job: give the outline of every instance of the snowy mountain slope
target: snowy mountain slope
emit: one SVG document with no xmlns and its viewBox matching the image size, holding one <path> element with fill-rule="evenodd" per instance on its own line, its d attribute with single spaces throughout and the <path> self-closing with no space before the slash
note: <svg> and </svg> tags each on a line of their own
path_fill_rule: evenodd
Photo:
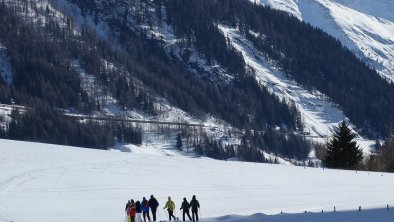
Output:
<svg viewBox="0 0 394 222">
<path fill-rule="evenodd" d="M 222 25 L 220 29 L 224 32 L 224 36 L 231 38 L 233 46 L 242 53 L 245 61 L 250 67 L 256 71 L 257 80 L 264 86 L 271 90 L 278 97 L 296 105 L 302 115 L 302 122 L 305 127 L 305 132 L 308 138 L 312 138 L 316 141 L 325 143 L 333 131 L 340 121 L 347 119 L 337 105 L 330 102 L 329 98 L 317 91 L 311 93 L 300 86 L 278 70 L 263 57 L 247 40 L 233 30 L 227 30 Z M 226 70 L 216 63 L 209 65 L 203 56 L 197 56 L 199 54 L 195 48 L 182 44 L 182 39 L 176 39 L 173 28 L 164 23 L 157 23 L 157 27 L 153 26 L 153 30 L 148 30 L 148 35 L 154 34 L 165 42 L 167 53 L 174 53 L 180 61 L 182 58 L 182 53 L 185 49 L 191 51 L 190 61 L 182 61 L 187 64 L 194 63 L 204 71 L 212 76 L 216 76 L 215 80 L 224 82 L 232 77 L 226 73 Z M 298 5 L 300 2 L 289 0 L 262 0 L 261 3 L 271 4 L 278 8 L 289 11 L 297 17 L 301 16 Z M 360 137 L 358 142 L 366 153 L 368 153 L 373 150 L 375 141 L 366 139 Z M 163 21 L 166 21 L 165 13 L 163 13 Z M 217 67 L 217 71 L 213 71 L 211 67 Z M 313 13 L 313 10 L 304 10 Z M 302 7 L 307 5 L 304 1 Z M 337 32 L 337 27 L 332 29 Z M 311 20 L 315 20 L 310 14 Z"/>
<path fill-rule="evenodd" d="M 314 214 L 299 214 L 306 210 L 310 212 L 332 211 L 335 205 L 337 211 L 354 210 L 361 205 L 363 209 L 374 208 L 385 208 L 387 204 L 394 204 L 394 198 L 389 194 L 394 192 L 394 174 L 333 170 L 277 165 L 212 160 L 207 158 L 190 158 L 174 154 L 170 151 L 163 153 L 141 147 L 134 147 L 134 153 L 126 153 L 111 151 L 104 151 L 52 145 L 4 140 L 0 140 L 0 172 L 0 221 L 36 221 L 47 222 L 55 220 L 61 222 L 77 221 L 81 222 L 102 221 L 123 221 L 125 201 L 130 198 L 139 199 L 154 193 L 162 206 L 168 195 L 172 197 L 178 207 L 183 197 L 189 198 L 195 193 L 201 202 L 201 214 L 204 218 L 234 214 L 249 215 L 261 212 L 267 214 L 277 214 L 281 211 L 291 213 L 300 213 L 295 215 L 278 215 L 267 218 L 263 215 L 256 215 L 246 218 L 233 216 L 210 219 L 214 221 L 262 221 L 255 218 L 265 218 L 264 221 L 295 221 L 288 218 L 297 218 L 303 221 L 314 221 Z M 336 221 L 353 221 L 348 219 L 352 213 L 337 215 L 318 213 L 325 216 L 318 221 L 330 221 L 334 218 L 343 218 Z M 375 217 L 373 221 L 387 221 L 387 217 L 392 217 L 392 210 L 388 216 L 384 210 L 380 213 L 362 214 Z M 166 218 L 165 212 L 159 207 L 159 220 Z M 178 209 L 175 214 L 180 215 Z"/>
<path fill-rule="evenodd" d="M 171 122 L 195 123 L 204 124 L 205 128 L 202 128 L 208 135 L 218 139 L 223 137 L 230 138 L 223 141 L 233 144 L 239 144 L 239 138 L 236 138 L 227 136 L 228 130 L 232 127 L 226 122 L 208 115 L 198 118 L 174 106 L 166 99 L 155 95 L 155 99 L 154 106 L 158 115 L 150 115 L 139 110 L 129 109 L 124 109 L 104 85 L 104 83 L 97 79 L 94 73 L 89 73 L 80 65 L 81 61 L 75 60 L 70 67 L 80 75 L 81 82 L 81 86 L 90 98 L 99 98 L 103 108 L 103 113 L 96 112 L 95 115 L 104 114 L 114 116 L 126 116 L 131 119 L 138 120 L 145 120 Z M 44 0 L 38 1 L 30 0 L 25 2 L 20 0 L 13 1 L 5 0 L 6 4 L 19 10 L 23 19 L 28 22 L 32 22 L 39 27 L 43 26 L 47 21 L 47 9 L 50 11 L 51 19 L 62 28 L 72 26 L 73 34 L 80 35 L 80 31 L 85 24 L 96 32 L 99 36 L 105 39 L 109 39 L 113 38 L 113 33 L 104 21 L 93 22 L 93 18 L 88 15 L 83 15 L 78 6 L 66 0 Z M 183 44 L 181 39 L 177 39 L 168 25 L 153 20 L 154 24 L 150 27 L 144 23 L 136 25 L 136 21 L 131 18 L 129 19 L 130 27 L 146 29 L 146 35 L 161 39 L 165 42 L 165 49 L 169 53 L 170 51 L 180 58 L 185 48 L 180 48 Z M 194 48 L 188 62 L 190 65 L 192 63 L 199 68 L 194 71 L 202 75 L 201 71 L 207 75 L 217 74 L 219 78 L 225 82 L 228 77 L 224 69 L 215 65 L 209 66 L 206 60 L 197 56 Z M 102 59 L 103 63 L 118 74 L 131 76 L 125 67 L 119 66 Z M 0 69 L 4 60 L 4 69 L 8 67 L 10 69 L 9 65 L 6 61 L 6 50 L 0 43 Z M 139 84 L 139 89 L 144 90 L 148 88 L 141 82 L 134 78 L 133 81 Z M 146 130 L 152 126 L 143 125 L 143 129 Z M 118 44 L 114 39 L 111 43 Z M 68 113 L 74 110 L 64 110 Z M 67 21 L 72 21 L 68 26 Z M 22 10 L 25 6 L 28 10 Z M 116 12 L 117 9 L 112 9 Z"/>
<path fill-rule="evenodd" d="M 319 92 L 310 93 L 300 87 L 274 68 L 268 62 L 264 62 L 262 58 L 254 60 L 250 51 L 258 51 L 256 50 L 248 50 L 248 43 L 243 40 L 238 43 L 238 49 L 244 52 L 244 57 L 257 72 L 259 81 L 265 81 L 265 86 L 273 90 L 276 95 L 289 101 L 296 103 L 302 113 L 302 118 L 306 129 L 304 133 L 308 133 L 313 137 L 318 137 L 317 140 L 321 142 L 325 142 L 327 137 L 332 133 L 333 128 L 337 123 L 345 118 L 341 111 Z M 93 73 L 88 73 L 80 67 L 77 60 L 74 67 L 80 74 L 84 91 L 85 89 L 92 92 L 87 94 L 90 96 L 95 93 L 108 100 L 108 105 L 103 108 L 109 115 L 122 115 L 125 113 L 133 119 L 143 119 L 165 121 L 173 121 L 197 123 L 212 126 L 204 128 L 207 134 L 219 139 L 227 137 L 227 129 L 232 127 L 223 121 L 215 119 L 210 116 L 198 119 L 182 110 L 172 106 L 168 101 L 162 98 L 156 98 L 155 107 L 160 111 L 158 116 L 150 116 L 136 110 L 127 110 L 123 112 L 121 107 L 116 104 L 117 102 L 112 95 L 102 95 L 105 90 L 101 88 L 103 84 L 94 79 Z M 196 74 L 201 74 L 201 70 L 211 76 L 217 76 L 214 80 L 224 84 L 231 76 L 227 75 L 226 70 L 214 61 L 210 66 L 202 54 L 198 53 L 196 48 L 185 43 L 184 39 L 176 37 L 172 28 L 165 23 L 166 18 L 165 11 L 163 8 L 163 22 L 153 20 L 151 26 L 143 22 L 137 26 L 135 21 L 131 15 L 128 21 L 129 25 L 135 29 L 141 28 L 146 31 L 146 36 L 152 36 L 162 41 L 167 53 L 172 54 L 187 65 L 194 64 Z M 39 21 L 48 5 L 60 27 L 63 27 L 68 14 L 72 16 L 76 22 L 74 28 L 77 35 L 78 26 L 87 21 L 89 26 L 98 32 L 103 36 L 109 38 L 110 33 L 98 27 L 105 22 L 99 22 L 95 25 L 89 15 L 83 18 L 78 7 L 64 0 L 57 0 L 55 1 L 41 1 L 38 5 L 33 1 L 28 4 L 30 13 L 26 17 L 35 21 Z M 365 151 L 369 151 L 374 141 L 363 141 L 362 145 Z M 239 144 L 239 138 L 231 138 L 225 143 Z M 183 60 L 183 55 L 185 51 L 191 52 L 188 60 Z M 293 2 L 290 6 L 294 7 L 299 6 Z M 268 1 L 271 3 L 280 3 L 280 1 Z M 103 14 L 103 21 L 106 17 Z M 231 37 L 239 38 L 236 35 Z M 109 19 L 111 15 L 106 15 Z M 288 1 L 285 5 L 292 2 Z M 116 12 L 117 8 L 112 9 Z M 91 90 L 92 87 L 97 90 Z"/>
<path fill-rule="evenodd" d="M 337 0 L 333 0 L 333 2 L 336 2 L 346 6 L 355 10 L 371 16 L 383 18 L 388 20 L 394 23 L 393 2 L 390 0 Z"/>
<path fill-rule="evenodd" d="M 262 4 L 267 5 L 273 8 L 284 11 L 288 12 L 293 15 L 299 19 L 302 19 L 302 15 L 297 5 L 297 0 L 260 0 L 261 5 Z M 258 0 L 253 0 L 253 2 L 259 2 Z"/>
<path fill-rule="evenodd" d="M 394 80 L 393 67 L 394 69 L 394 23 L 380 18 L 367 15 L 361 13 L 343 6 L 343 5 L 333 3 L 326 0 L 324 1 L 320 0 L 320 3 L 326 7 L 336 22 L 347 35 L 350 40 L 356 45 L 357 49 L 353 49 L 359 57 L 370 58 L 366 62 L 370 64 L 383 75 L 389 79 Z M 394 11 L 394 2 L 392 7 Z"/>
<path fill-rule="evenodd" d="M 298 84 L 279 70 L 261 53 L 236 29 L 221 25 L 219 25 L 219 29 L 231 40 L 231 45 L 241 52 L 246 63 L 255 73 L 257 81 L 265 87 L 271 90 L 272 93 L 285 100 L 296 105 L 301 114 L 302 121 L 304 125 L 304 133 L 310 138 L 316 141 L 324 143 L 334 131 L 339 122 L 347 118 L 342 111 L 323 94 L 317 91 L 310 92 Z M 374 141 L 362 139 L 360 136 L 359 143 L 365 152 L 368 153 L 373 149 Z"/>
<path fill-rule="evenodd" d="M 394 65 L 394 22 L 393 18 L 394 2 L 382 0 L 378 1 L 360 0 L 285 0 L 266 1 L 264 0 L 259 2 L 276 9 L 286 11 L 300 19 L 316 27 L 320 28 L 329 34 L 338 39 L 361 59 L 374 68 L 385 78 L 392 81 L 394 80 L 394 75 L 393 71 Z"/>
</svg>

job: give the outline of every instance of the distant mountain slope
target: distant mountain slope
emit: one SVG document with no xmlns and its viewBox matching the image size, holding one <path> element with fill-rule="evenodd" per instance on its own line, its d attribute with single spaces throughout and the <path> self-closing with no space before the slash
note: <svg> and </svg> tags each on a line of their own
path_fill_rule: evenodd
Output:
<svg viewBox="0 0 394 222">
<path fill-rule="evenodd" d="M 386 0 L 296 0 L 261 0 L 260 3 L 276 9 L 285 11 L 304 21 L 325 31 L 339 40 L 350 49 L 361 59 L 377 70 L 383 77 L 390 81 L 394 81 L 394 12 L 394 1 Z"/>
<path fill-rule="evenodd" d="M 12 99 L 18 104 L 27 106 L 34 109 L 44 109 L 44 112 L 35 112 L 31 115 L 14 116 L 14 122 L 3 124 L 7 127 L 6 138 L 29 140 L 92 147 L 97 147 L 97 143 L 86 145 L 84 137 L 73 139 L 83 132 L 87 132 L 100 143 L 100 149 L 114 145 L 114 133 L 122 141 L 127 131 L 117 131 L 122 128 L 107 126 L 106 138 L 79 128 L 81 123 L 75 124 L 46 113 L 55 110 L 76 114 L 117 116 L 125 119 L 134 118 L 156 120 L 168 120 L 174 122 L 200 122 L 205 124 L 204 129 L 178 128 L 172 130 L 181 132 L 189 147 L 193 146 L 200 154 L 222 159 L 237 157 L 251 161 L 270 161 L 263 156 L 263 150 L 275 148 L 275 154 L 306 159 L 311 148 L 311 144 L 295 133 L 301 124 L 297 110 L 293 104 L 288 104 L 258 85 L 257 81 L 246 71 L 243 59 L 236 50 L 227 46 L 225 37 L 210 23 L 210 30 L 215 36 L 200 42 L 198 47 L 205 47 L 205 51 L 198 51 L 195 42 L 184 42 L 184 38 L 174 35 L 173 27 L 167 26 L 165 6 L 160 6 L 160 1 L 71 1 L 31 1 L 6 1 L 0 4 L 1 13 L 0 38 L 8 48 L 14 78 L 11 86 L 0 84 L 0 102 L 10 103 Z M 249 153 L 242 155 L 234 154 L 234 148 L 240 146 L 241 128 L 249 130 L 254 129 L 267 130 L 271 132 L 263 141 L 267 139 L 278 142 L 275 147 L 264 144 L 250 148 L 247 142 L 243 144 Z M 278 128 L 294 136 L 289 138 L 278 132 Z M 163 129 L 155 125 L 156 133 L 161 134 Z M 71 128 L 56 128 L 60 125 L 71 125 Z M 33 123 L 38 126 L 35 131 Z M 58 124 L 63 121 L 67 124 Z"/>
<path fill-rule="evenodd" d="M 393 12 L 394 8 L 394 4 L 392 0 L 331 0 L 334 2 L 339 3 L 362 13 L 376 17 L 383 18 L 388 20 L 392 22 L 394 22 L 394 14 Z"/>
<path fill-rule="evenodd" d="M 303 134 L 304 134 L 316 141 L 323 142 L 333 133 L 339 122 L 347 118 L 336 104 L 332 103 L 328 97 L 317 90 L 310 91 L 306 89 L 280 70 L 275 67 L 258 49 L 254 47 L 252 43 L 245 39 L 237 29 L 224 26 L 218 26 L 230 40 L 234 47 L 241 51 L 248 66 L 255 71 L 256 79 L 265 87 L 282 99 L 293 102 L 297 107 L 300 112 L 303 125 Z M 358 142 L 367 154 L 373 149 L 374 141 L 369 141 L 359 137 Z"/>
<path fill-rule="evenodd" d="M 284 12 L 257 5 L 245 0 L 190 1 L 168 0 L 41 0 L 7 0 L 0 4 L 2 10 L 0 40 L 8 55 L 2 56 L 11 66 L 12 81 L 10 86 L 0 80 L 0 101 L 4 103 L 14 103 L 31 107 L 49 107 L 54 110 L 75 114 L 119 116 L 129 118 L 186 122 L 214 123 L 203 130 L 211 139 L 201 133 L 198 139 L 188 141 L 200 154 L 218 158 L 231 158 L 235 156 L 233 146 L 244 148 L 253 162 L 265 160 L 261 155 L 263 150 L 293 158 L 305 160 L 312 145 L 304 138 L 312 137 L 324 142 L 339 120 L 348 119 L 359 134 L 367 134 L 375 139 L 387 136 L 394 121 L 393 112 L 394 88 L 337 41 L 326 33 L 300 21 L 304 16 L 323 24 L 334 23 L 330 17 L 319 19 L 320 11 L 302 9 L 307 6 L 327 12 L 320 2 L 281 1 L 271 0 L 262 3 L 277 5 L 296 14 L 297 19 Z M 337 26 L 330 26 L 333 30 L 346 36 Z M 38 136 L 30 128 L 31 138 Z M 59 129 L 53 133 L 64 135 Z M 219 122 L 220 132 L 215 131 Z"/>
</svg>

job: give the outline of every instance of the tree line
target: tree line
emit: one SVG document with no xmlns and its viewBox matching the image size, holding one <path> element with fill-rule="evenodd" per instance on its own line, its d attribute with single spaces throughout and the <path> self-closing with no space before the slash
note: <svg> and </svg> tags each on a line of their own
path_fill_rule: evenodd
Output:
<svg viewBox="0 0 394 222">
<path fill-rule="evenodd" d="M 377 151 L 368 157 L 366 161 L 366 169 L 373 171 L 375 171 L 394 172 L 394 136 L 392 135 L 385 141 L 383 145 L 381 145 L 379 141 L 377 147 L 378 147 Z"/>
<path fill-rule="evenodd" d="M 385 172 L 394 172 L 394 137 L 390 136 L 382 145 L 380 141 L 377 141 L 375 145 L 375 149 L 371 149 L 371 154 L 364 153 L 357 143 L 356 139 L 356 135 L 345 121 L 342 121 L 338 126 L 332 136 L 332 137 L 321 149 L 317 150 L 317 157 L 321 159 L 325 167 L 338 169 L 357 170 L 363 170 Z"/>
<path fill-rule="evenodd" d="M 6 128 L 0 130 L 0 138 L 16 140 L 50 143 L 54 144 L 75 146 L 99 149 L 107 149 L 114 146 L 115 142 L 138 144 L 142 144 L 142 133 L 141 129 L 120 123 L 100 123 L 91 121 L 81 122 L 75 120 L 46 105 L 43 105 L 38 108 L 30 110 L 25 113 L 20 113 L 16 110 L 12 111 L 11 116 L 12 120 L 7 124 Z"/>
</svg>

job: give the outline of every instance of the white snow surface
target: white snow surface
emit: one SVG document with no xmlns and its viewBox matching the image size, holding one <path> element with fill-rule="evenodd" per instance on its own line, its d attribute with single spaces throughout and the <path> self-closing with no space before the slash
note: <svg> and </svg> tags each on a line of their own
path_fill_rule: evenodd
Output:
<svg viewBox="0 0 394 222">
<path fill-rule="evenodd" d="M 301 20 L 302 18 L 301 12 L 300 11 L 297 5 L 298 1 L 299 0 L 260 0 L 260 3 L 261 4 L 269 6 L 275 9 L 284 11 L 288 12 Z M 257 3 L 259 2 L 259 0 L 250 0 Z"/>
<path fill-rule="evenodd" d="M 310 24 L 323 30 L 332 36 L 338 39 L 348 48 L 354 52 L 357 56 L 379 72 L 382 76 L 389 81 L 394 81 L 394 1 L 390 0 L 260 0 L 260 3 L 276 9 L 285 11 L 305 22 Z"/>
<path fill-rule="evenodd" d="M 203 221 L 218 222 L 262 222 L 260 221 L 269 222 L 334 222 L 372 222 L 391 222 L 393 217 L 393 212 L 385 209 L 373 209 L 360 212 L 352 211 L 341 212 L 317 213 L 309 213 L 289 214 L 271 215 L 267 215 L 259 213 L 248 216 L 244 216 L 232 215 L 215 218 L 211 219 L 212 218 L 206 219 Z"/>
<path fill-rule="evenodd" d="M 33 221 L 48 222 L 56 221 L 61 222 L 124 221 L 124 206 L 128 198 L 139 200 L 152 194 L 156 196 L 160 203 L 158 215 L 160 220 L 165 219 L 165 212 L 161 209 L 168 195 L 172 197 L 178 208 L 183 197 L 189 198 L 196 194 L 201 204 L 201 214 L 205 221 L 243 221 L 247 222 L 268 221 L 362 221 L 386 222 L 393 218 L 394 211 L 378 210 L 365 211 L 364 209 L 385 208 L 387 204 L 394 203 L 394 197 L 390 194 L 394 193 L 394 174 L 334 170 L 289 166 L 214 160 L 207 158 L 193 158 L 177 155 L 170 151 L 165 153 L 142 147 L 132 146 L 133 153 L 96 150 L 18 141 L 0 140 L 0 221 L 11 222 Z M 335 205 L 337 211 L 351 210 L 349 212 L 331 213 Z M 357 212 L 358 206 L 362 206 L 363 212 Z M 224 215 L 231 215 L 217 218 L 210 218 Z M 176 214 L 180 217 L 180 212 L 176 209 Z M 236 216 L 232 214 L 253 216 Z M 295 214 L 279 214 L 281 212 Z M 302 213 L 306 211 L 316 213 Z"/>
<path fill-rule="evenodd" d="M 394 22 L 393 4 L 393 0 L 331 0 L 334 2 L 339 3 L 353 9 L 363 13 L 369 15 L 386 19 L 392 22 Z"/>
</svg>

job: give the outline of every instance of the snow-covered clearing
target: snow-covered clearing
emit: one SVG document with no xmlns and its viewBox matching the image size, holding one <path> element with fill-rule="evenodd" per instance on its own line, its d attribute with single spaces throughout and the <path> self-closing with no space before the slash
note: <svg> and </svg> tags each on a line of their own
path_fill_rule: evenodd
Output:
<svg viewBox="0 0 394 222">
<path fill-rule="evenodd" d="M 203 218 L 235 214 L 250 215 L 257 213 L 276 214 L 282 212 L 298 214 L 266 216 L 260 214 L 245 218 L 236 216 L 231 216 L 206 220 L 215 221 L 331 221 L 335 218 L 340 218 L 334 221 L 367 221 L 366 218 L 373 218 L 373 222 L 386 221 L 393 216 L 393 209 L 387 212 L 382 210 L 355 212 L 361 204 L 363 209 L 374 208 L 385 208 L 387 204 L 394 204 L 394 178 L 393 174 L 320 169 L 289 166 L 214 160 L 207 158 L 192 158 L 179 155 L 174 151 L 168 150 L 164 152 L 146 147 L 132 147 L 133 153 L 96 150 L 17 141 L 0 140 L 0 221 L 12 221 L 19 222 L 30 221 L 51 222 L 55 220 L 59 222 L 124 221 L 124 203 L 130 198 L 139 199 L 154 193 L 162 206 L 168 195 L 172 197 L 178 207 L 183 197 L 190 198 L 193 194 L 197 195 L 202 207 L 201 212 Z M 335 205 L 337 211 L 351 210 L 354 212 L 331 214 Z M 160 219 L 165 219 L 165 212 L 160 208 L 158 215 Z M 316 213 L 303 214 L 305 210 Z M 175 213 L 180 216 L 178 209 Z"/>
<path fill-rule="evenodd" d="M 118 106 L 118 101 L 106 92 L 105 88 L 101 82 L 97 80 L 97 79 L 94 75 L 87 73 L 85 69 L 76 61 L 70 66 L 75 70 L 76 70 L 80 77 L 81 83 L 81 87 L 87 94 L 92 100 L 96 98 L 99 102 L 100 100 L 100 104 L 104 109 L 113 110 L 119 110 L 119 108 L 113 108 Z M 111 109 L 109 108 L 114 107 Z"/>
<path fill-rule="evenodd" d="M 258 82 L 269 89 L 273 93 L 280 98 L 289 102 L 295 103 L 302 116 L 302 121 L 304 125 L 305 131 L 308 135 L 308 138 L 321 142 L 326 142 L 328 137 L 330 137 L 338 123 L 346 118 L 341 110 L 334 104 L 323 94 L 317 91 L 309 92 L 294 81 L 288 77 L 267 60 L 264 55 L 249 42 L 246 38 L 241 35 L 237 29 L 221 25 L 219 25 L 219 29 L 231 40 L 231 45 L 241 52 L 247 65 L 255 71 L 256 78 Z M 366 140 L 360 137 L 359 140 L 360 145 L 367 154 L 372 148 L 373 150 L 374 141 Z"/>
<path fill-rule="evenodd" d="M 285 11 L 310 24 L 323 30 L 334 37 L 338 39 L 361 59 L 378 71 L 383 77 L 389 80 L 394 81 L 394 6 L 394 1 L 388 0 L 260 0 L 260 3 L 276 9 Z"/>
</svg>

